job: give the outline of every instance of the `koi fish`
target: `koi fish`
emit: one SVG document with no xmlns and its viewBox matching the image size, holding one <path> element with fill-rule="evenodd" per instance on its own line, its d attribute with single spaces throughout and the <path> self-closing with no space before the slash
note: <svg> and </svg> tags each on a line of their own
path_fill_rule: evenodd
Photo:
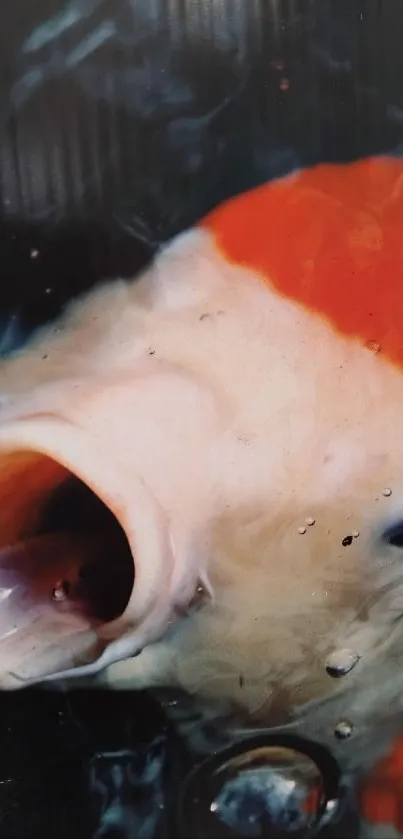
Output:
<svg viewBox="0 0 403 839">
<path fill-rule="evenodd" d="M 256 188 L 217 207 L 195 227 L 175 238 L 135 280 L 105 284 L 71 305 L 57 323 L 38 332 L 28 346 L 0 365 L 0 689 L 15 689 L 41 682 L 94 678 L 99 685 L 120 689 L 173 688 L 233 710 L 252 727 L 286 724 L 329 746 L 348 771 L 383 752 L 388 731 L 392 742 L 403 703 L 403 161 L 385 155 L 347 164 L 321 164 Z"/>
</svg>

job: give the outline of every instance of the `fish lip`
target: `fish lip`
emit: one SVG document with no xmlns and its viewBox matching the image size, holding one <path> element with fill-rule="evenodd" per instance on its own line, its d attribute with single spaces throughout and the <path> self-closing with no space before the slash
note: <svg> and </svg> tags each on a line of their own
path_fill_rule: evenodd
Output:
<svg viewBox="0 0 403 839">
<path fill-rule="evenodd" d="M 0 427 L 0 455 L 20 450 L 30 451 L 50 457 L 89 487 L 109 509 L 119 522 L 127 537 L 136 565 L 135 585 L 125 610 L 119 618 L 98 628 L 100 640 L 106 641 L 106 648 L 93 663 L 34 679 L 28 679 L 21 684 L 15 673 L 9 673 L 4 688 L 9 680 L 14 688 L 66 678 L 95 675 L 110 664 L 139 653 L 145 645 L 161 637 L 168 627 L 174 613 L 174 605 L 169 593 L 175 563 L 167 519 L 159 504 L 143 481 L 122 463 L 114 464 L 105 453 L 101 444 L 78 426 L 58 416 L 40 414 L 16 419 Z"/>
</svg>

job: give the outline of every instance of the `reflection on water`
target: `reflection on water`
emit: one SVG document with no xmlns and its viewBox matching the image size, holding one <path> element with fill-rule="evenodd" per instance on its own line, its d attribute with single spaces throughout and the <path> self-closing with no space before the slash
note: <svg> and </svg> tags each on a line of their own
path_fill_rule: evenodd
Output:
<svg viewBox="0 0 403 839">
<path fill-rule="evenodd" d="M 206 761 L 191 773 L 186 783 L 180 811 L 181 835 L 191 835 L 201 839 L 212 836 L 257 838 L 269 836 L 299 838 L 317 832 L 333 818 L 338 808 L 340 792 L 337 766 L 326 753 L 303 741 L 277 735 L 277 738 L 264 737 L 255 739 L 253 743 L 244 742 Z"/>
<path fill-rule="evenodd" d="M 98 824 L 93 833 L 93 839 L 106 839 L 112 834 L 127 839 L 134 837 L 141 839 L 154 839 L 164 806 L 163 773 L 165 755 L 164 738 L 157 736 L 145 753 L 140 750 L 121 750 L 117 752 L 109 751 L 94 755 L 90 763 L 89 782 L 89 792 L 94 810 L 98 810 Z"/>
</svg>

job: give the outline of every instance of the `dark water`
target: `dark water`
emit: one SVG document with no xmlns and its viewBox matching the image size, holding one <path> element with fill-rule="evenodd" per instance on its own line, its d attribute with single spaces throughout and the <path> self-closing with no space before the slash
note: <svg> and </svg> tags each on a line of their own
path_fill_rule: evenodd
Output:
<svg viewBox="0 0 403 839">
<path fill-rule="evenodd" d="M 102 837 L 169 837 L 175 835 L 175 816 L 171 803 L 183 773 L 181 745 L 166 724 L 157 707 L 144 695 L 113 696 L 98 694 L 94 697 L 86 693 L 64 696 L 31 691 L 23 695 L 1 697 L 0 817 L 0 836 L 5 837 Z"/>
<path fill-rule="evenodd" d="M 67 300 L 106 277 L 131 276 L 147 263 L 159 244 L 186 227 L 222 199 L 262 181 L 320 160 L 350 160 L 369 153 L 399 151 L 403 146 L 403 51 L 401 47 L 403 8 L 400 0 L 199 0 L 64 0 L 21 0 L 7 5 L 0 31 L 0 352 L 4 355 L 23 343 L 36 327 L 53 319 Z M 0 696 L 0 839 L 38 837 L 171 839 L 191 828 L 193 813 L 180 829 L 178 811 L 183 784 L 193 761 L 154 701 L 145 695 L 59 694 L 37 692 Z M 323 835 L 358 836 L 357 815 L 346 806 L 340 821 L 324 829 Z"/>
</svg>

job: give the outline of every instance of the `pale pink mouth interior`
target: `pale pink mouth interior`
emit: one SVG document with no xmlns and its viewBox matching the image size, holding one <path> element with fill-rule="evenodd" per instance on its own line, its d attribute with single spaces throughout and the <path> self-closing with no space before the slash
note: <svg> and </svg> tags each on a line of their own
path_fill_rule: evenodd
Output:
<svg viewBox="0 0 403 839">
<path fill-rule="evenodd" d="M 98 658 L 103 649 L 97 629 L 120 617 L 125 611 L 133 591 L 135 576 L 135 564 L 126 535 L 115 517 L 89 487 L 49 457 L 31 452 L 17 452 L 0 460 L 0 688 L 16 687 L 90 662 Z"/>
</svg>

